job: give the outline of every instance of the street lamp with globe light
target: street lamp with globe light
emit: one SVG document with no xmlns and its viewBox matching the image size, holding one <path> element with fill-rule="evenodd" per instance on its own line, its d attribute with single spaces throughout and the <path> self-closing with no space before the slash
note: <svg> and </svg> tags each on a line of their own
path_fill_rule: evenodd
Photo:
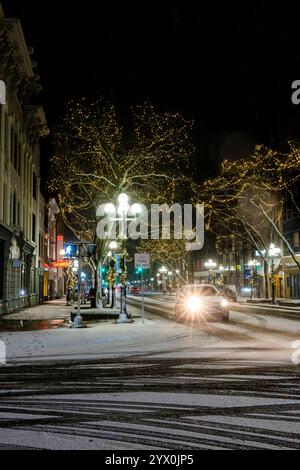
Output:
<svg viewBox="0 0 300 470">
<path fill-rule="evenodd" d="M 256 289 L 256 280 L 257 270 L 257 266 L 259 266 L 259 262 L 255 259 L 248 261 L 248 267 L 249 265 L 252 269 L 252 276 L 251 291 L 250 296 L 251 300 L 253 296 L 253 291 L 255 287 Z"/>
<path fill-rule="evenodd" d="M 163 266 L 158 270 L 161 275 L 162 279 L 161 284 L 162 288 L 162 292 L 165 293 L 165 276 L 168 271 L 166 267 L 164 266 Z"/>
<path fill-rule="evenodd" d="M 208 261 L 204 263 L 204 266 L 208 269 L 209 273 L 208 279 L 209 285 L 211 282 L 211 277 L 213 268 L 215 268 L 217 264 L 217 263 L 213 261 L 210 258 Z"/>
<path fill-rule="evenodd" d="M 271 259 L 270 274 L 271 285 L 272 289 L 272 299 L 271 303 L 273 304 L 277 304 L 277 302 L 275 296 L 276 279 L 275 278 L 275 269 L 274 258 L 280 256 L 281 252 L 281 248 L 275 247 L 274 243 L 271 243 L 268 251 L 268 255 Z"/>
<path fill-rule="evenodd" d="M 126 193 L 120 193 L 117 199 L 118 201 L 118 207 L 111 203 L 106 204 L 104 209 L 107 214 L 111 216 L 111 220 L 114 221 L 119 222 L 119 237 L 122 241 L 127 239 L 127 226 L 126 222 L 131 220 L 132 221 L 136 220 L 136 216 L 140 213 L 142 209 L 140 204 L 135 203 L 130 206 L 128 202 L 129 198 Z M 126 254 L 125 249 L 122 256 L 121 254 L 121 264 L 122 274 L 120 305 L 120 312 L 119 317 L 117 321 L 119 323 L 126 323 L 130 321 L 127 313 L 126 302 Z M 111 241 L 109 245 L 110 250 L 114 251 L 118 245 L 115 241 Z M 132 213 L 134 217 L 128 217 L 128 212 Z M 117 213 L 119 217 L 115 217 Z"/>
</svg>

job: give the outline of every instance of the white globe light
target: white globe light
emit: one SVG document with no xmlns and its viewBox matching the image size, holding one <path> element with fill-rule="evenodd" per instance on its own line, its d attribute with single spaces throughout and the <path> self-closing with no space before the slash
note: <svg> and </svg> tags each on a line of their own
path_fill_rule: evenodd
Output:
<svg viewBox="0 0 300 470">
<path fill-rule="evenodd" d="M 121 193 L 118 197 L 118 201 L 121 203 L 126 203 L 128 202 L 128 198 L 127 194 L 123 193 Z"/>
<path fill-rule="evenodd" d="M 142 209 L 140 204 L 136 203 L 135 203 L 130 207 L 130 211 L 134 214 L 138 214 L 141 213 Z"/>
<path fill-rule="evenodd" d="M 113 250 L 117 248 L 118 245 L 116 241 L 111 241 L 109 245 L 109 248 Z"/>
<path fill-rule="evenodd" d="M 106 213 L 111 214 L 115 212 L 115 206 L 111 203 L 109 203 L 105 205 L 104 209 Z"/>
<path fill-rule="evenodd" d="M 128 203 L 124 201 L 124 202 L 122 201 L 119 205 L 118 210 L 118 214 L 121 215 L 122 213 L 126 213 L 127 212 L 129 208 L 129 204 Z"/>
</svg>

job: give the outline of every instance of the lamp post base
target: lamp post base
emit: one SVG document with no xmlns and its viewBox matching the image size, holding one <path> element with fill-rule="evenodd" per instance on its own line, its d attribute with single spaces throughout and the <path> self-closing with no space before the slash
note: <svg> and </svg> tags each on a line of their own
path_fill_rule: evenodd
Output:
<svg viewBox="0 0 300 470">
<path fill-rule="evenodd" d="M 74 328 L 83 328 L 87 326 L 85 325 L 83 325 L 83 320 L 81 315 L 76 315 L 73 321 L 73 323 L 71 327 Z"/>
<path fill-rule="evenodd" d="M 120 312 L 119 317 L 117 320 L 117 323 L 132 323 L 132 320 L 129 318 L 128 317 L 126 313 L 124 312 Z"/>
</svg>

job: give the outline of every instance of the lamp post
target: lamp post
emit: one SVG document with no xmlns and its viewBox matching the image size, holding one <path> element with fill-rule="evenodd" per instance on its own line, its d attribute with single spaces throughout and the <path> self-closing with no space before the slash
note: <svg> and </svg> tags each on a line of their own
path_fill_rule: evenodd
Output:
<svg viewBox="0 0 300 470">
<path fill-rule="evenodd" d="M 110 251 L 108 252 L 109 260 L 109 265 L 110 273 L 113 277 L 110 284 L 111 290 L 111 308 L 115 307 L 114 306 L 115 300 L 115 288 L 114 284 L 115 262 L 113 258 L 116 248 L 117 250 L 118 245 L 116 241 L 112 241 L 109 243 L 109 247 Z"/>
<path fill-rule="evenodd" d="M 140 273 L 141 275 L 141 281 L 142 299 L 142 322 L 144 325 L 144 282 L 143 273 L 143 269 L 140 265 L 137 269 L 137 273 Z"/>
<path fill-rule="evenodd" d="M 211 282 L 211 276 L 213 268 L 215 268 L 217 264 L 217 263 L 213 261 L 210 258 L 208 261 L 204 263 L 204 266 L 208 269 L 209 273 L 208 281 L 210 285 Z"/>
<path fill-rule="evenodd" d="M 280 248 L 276 247 L 275 247 L 274 243 L 271 243 L 269 248 L 268 255 L 271 259 L 270 273 L 270 277 L 272 290 L 272 299 L 271 303 L 273 304 L 277 304 L 275 296 L 276 281 L 275 276 L 275 269 L 274 258 L 280 256 L 281 252 Z"/>
<path fill-rule="evenodd" d="M 166 267 L 164 266 L 162 266 L 159 270 L 160 275 L 161 273 L 162 279 L 162 290 L 164 294 L 165 292 L 165 276 L 168 271 Z"/>
<path fill-rule="evenodd" d="M 223 265 L 219 265 L 220 278 L 219 281 L 220 288 L 221 288 L 223 292 L 224 289 L 224 279 L 223 275 L 224 269 L 225 269 Z"/>
<path fill-rule="evenodd" d="M 256 281 L 256 277 L 257 273 L 257 267 L 259 264 L 259 262 L 255 259 L 248 261 L 248 267 L 249 265 L 252 269 L 252 277 L 251 288 L 250 299 L 252 299 L 253 295 L 253 291 L 255 286 L 256 289 L 256 282 L 254 286 L 254 280 L 255 282 Z"/>
<path fill-rule="evenodd" d="M 173 275 L 172 271 L 168 271 L 168 286 L 170 295 L 172 293 L 173 283 Z"/>
<path fill-rule="evenodd" d="M 132 221 L 136 220 L 136 216 L 141 210 L 141 206 L 136 203 L 131 206 L 129 206 L 127 194 L 121 193 L 118 197 L 118 207 L 111 203 L 106 204 L 105 211 L 107 214 L 111 214 L 111 220 L 119 222 L 119 236 L 124 242 L 127 237 L 127 221 Z M 122 274 L 121 290 L 120 305 L 120 310 L 119 317 L 117 321 L 119 323 L 126 323 L 130 321 L 128 317 L 126 306 L 126 254 L 125 250 L 121 260 Z M 127 216 L 129 209 L 134 215 L 134 217 L 127 218 Z M 110 244 L 110 249 L 113 249 L 111 244 L 116 242 L 112 241 Z M 120 217 L 112 217 L 117 213 Z"/>
</svg>

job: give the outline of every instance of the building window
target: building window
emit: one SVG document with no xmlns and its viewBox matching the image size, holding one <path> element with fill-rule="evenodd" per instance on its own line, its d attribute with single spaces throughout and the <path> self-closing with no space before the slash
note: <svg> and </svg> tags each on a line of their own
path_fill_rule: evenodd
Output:
<svg viewBox="0 0 300 470">
<path fill-rule="evenodd" d="M 14 164 L 14 145 L 15 141 L 14 139 L 15 135 L 14 130 L 12 125 L 11 124 L 11 128 L 10 141 L 11 142 L 10 151 L 11 152 L 10 155 L 11 163 Z"/>
<path fill-rule="evenodd" d="M 19 175 L 21 175 L 21 150 L 22 152 L 21 148 L 21 144 L 19 141 L 18 150 L 18 157 L 17 170 Z"/>
<path fill-rule="evenodd" d="M 5 113 L 5 133 L 4 140 L 5 138 L 4 145 L 5 153 L 7 156 L 8 152 L 9 134 L 9 127 L 8 116 L 6 112 Z"/>
<path fill-rule="evenodd" d="M 12 223 L 13 225 L 17 225 L 17 199 L 15 190 L 13 194 L 12 209 Z"/>
<path fill-rule="evenodd" d="M 13 161 L 14 167 L 18 172 L 18 149 L 19 149 L 17 133 L 15 131 L 14 134 L 14 152 Z"/>
<path fill-rule="evenodd" d="M 3 220 L 6 221 L 8 212 L 7 203 L 8 203 L 7 194 L 7 185 L 8 184 L 4 183 L 3 188 Z"/>
<path fill-rule="evenodd" d="M 37 198 L 37 178 L 35 173 L 33 171 L 32 188 L 32 194 L 34 199 L 36 200 Z"/>
<path fill-rule="evenodd" d="M 44 256 L 44 239 L 43 234 L 40 233 L 39 236 L 39 257 L 43 258 Z"/>
<path fill-rule="evenodd" d="M 32 241 L 35 242 L 36 240 L 36 218 L 35 214 L 32 214 Z"/>
</svg>

